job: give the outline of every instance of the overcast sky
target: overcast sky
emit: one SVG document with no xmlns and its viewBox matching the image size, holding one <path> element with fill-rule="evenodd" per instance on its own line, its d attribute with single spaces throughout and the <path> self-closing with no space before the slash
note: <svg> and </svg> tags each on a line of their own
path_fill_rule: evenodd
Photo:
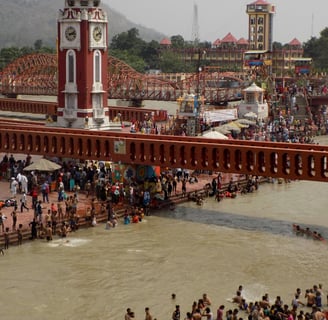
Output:
<svg viewBox="0 0 328 320">
<path fill-rule="evenodd" d="M 246 5 L 255 1 L 239 0 L 101 0 L 124 15 L 133 22 L 152 28 L 169 36 L 176 35 L 181 35 L 187 40 L 192 40 L 192 32 L 194 4 L 197 4 L 198 10 L 198 17 L 199 33 L 200 39 L 213 42 L 218 38 L 222 39 L 229 31 L 238 39 L 242 37 L 248 38 L 247 23 L 248 25 L 248 17 L 246 13 Z M 268 1 L 276 6 L 276 13 L 274 19 L 274 41 L 285 43 L 289 42 L 295 37 L 302 42 L 308 41 L 312 35 L 318 37 L 320 32 L 328 25 L 328 0 L 273 0 L 275 1 Z"/>
</svg>

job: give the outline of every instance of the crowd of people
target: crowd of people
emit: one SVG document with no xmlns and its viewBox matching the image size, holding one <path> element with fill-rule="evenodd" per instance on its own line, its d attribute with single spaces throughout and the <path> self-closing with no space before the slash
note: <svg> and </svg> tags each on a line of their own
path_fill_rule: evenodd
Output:
<svg viewBox="0 0 328 320">
<path fill-rule="evenodd" d="M 234 197 L 239 193 L 252 192 L 258 188 L 258 177 L 250 177 L 245 185 L 231 179 L 226 189 L 222 189 L 224 183 L 226 183 L 228 174 L 212 174 L 212 181 L 209 185 L 208 194 L 197 192 L 190 192 L 189 186 L 193 185 L 197 189 L 204 188 L 204 184 L 197 186 L 200 172 L 190 172 L 185 168 L 163 171 L 158 175 L 138 182 L 134 177 L 123 183 L 116 180 L 113 174 L 111 167 L 102 162 L 89 161 L 82 163 L 71 162 L 63 163 L 60 170 L 52 172 L 43 172 L 23 171 L 27 163 L 31 163 L 31 158 L 28 154 L 27 160 L 17 162 L 13 155 L 4 157 L 2 162 L 8 163 L 10 171 L 9 183 L 11 207 L 14 207 L 11 216 L 13 222 L 11 232 L 17 232 L 17 237 L 21 235 L 16 228 L 18 213 L 31 210 L 34 214 L 28 225 L 23 225 L 23 229 L 29 228 L 31 232 L 30 239 L 44 239 L 51 241 L 55 234 L 66 238 L 70 232 L 77 230 L 80 222 L 84 221 L 91 226 L 97 225 L 97 215 L 108 215 L 106 228 L 110 229 L 116 226 L 121 216 L 124 224 L 141 222 L 145 216 L 149 215 L 152 209 L 159 208 L 173 197 L 178 195 L 190 200 L 195 200 L 198 205 L 202 205 L 206 195 L 214 195 L 219 202 L 224 197 Z M 0 231 L 5 232 L 5 216 L 0 221 Z M 113 207 L 120 208 L 123 214 L 119 217 L 114 213 Z M 79 210 L 81 196 L 83 199 L 83 212 Z M 26 182 L 22 183 L 22 177 L 26 178 Z M 173 201 L 170 208 L 174 209 Z"/>
<path fill-rule="evenodd" d="M 199 320 L 203 319 L 210 320 L 241 320 L 245 319 L 250 320 L 323 320 L 327 319 L 328 312 L 323 309 L 323 304 L 322 300 L 324 295 L 322 284 L 316 285 L 306 290 L 303 296 L 301 288 L 297 288 L 290 302 L 287 303 L 283 301 L 281 296 L 277 296 L 274 300 L 270 301 L 269 294 L 265 292 L 260 299 L 256 301 L 248 301 L 243 295 L 243 285 L 239 286 L 235 296 L 232 298 L 232 302 L 236 307 L 227 309 L 222 303 L 218 308 L 214 308 L 211 300 L 205 292 L 201 298 L 193 302 L 190 310 L 183 316 L 180 305 L 176 304 L 171 316 L 171 320 Z M 133 320 L 137 318 L 131 308 L 127 308 L 124 320 Z M 145 307 L 145 320 L 157 320 L 152 315 L 149 307 Z M 176 295 L 172 293 L 172 300 L 176 300 Z"/>
<path fill-rule="evenodd" d="M 293 224 L 293 229 L 296 235 L 299 236 L 305 236 L 308 238 L 315 240 L 326 241 L 320 233 L 315 230 L 310 230 L 310 228 L 308 227 L 304 227 L 304 228 L 299 225 L 295 224 Z"/>
<path fill-rule="evenodd" d="M 84 163 L 71 162 L 63 163 L 61 170 L 48 172 L 36 171 L 24 171 L 25 166 L 32 162 L 29 154 L 25 160 L 16 161 L 13 155 L 9 157 L 5 155 L 0 166 L 7 169 L 3 172 L 3 177 L 9 181 L 10 198 L 3 204 L 5 208 L 9 207 L 13 209 L 11 214 L 12 220 L 11 229 L 6 221 L 7 216 L 1 214 L 0 229 L 6 239 L 6 249 L 9 244 L 7 235 L 11 232 L 17 232 L 17 237 L 21 237 L 22 231 L 29 227 L 31 232 L 30 239 L 44 239 L 51 241 L 54 235 L 58 235 L 62 237 L 67 237 L 69 233 L 76 230 L 83 219 L 91 226 L 97 225 L 97 215 L 107 215 L 107 228 L 117 226 L 118 217 L 114 213 L 113 207 L 128 208 L 124 215 L 124 224 L 141 222 L 144 216 L 149 214 L 151 208 L 160 207 L 160 202 L 167 199 L 172 195 L 177 193 L 177 185 L 181 183 L 181 191 L 186 193 L 187 183 L 196 183 L 197 177 L 189 177 L 189 170 L 179 169 L 172 176 L 164 172 L 160 176 L 140 181 L 130 177 L 129 182 L 120 182 L 115 179 L 111 167 L 101 162 L 88 161 Z M 17 217 L 20 221 L 19 212 L 34 212 L 33 217 L 29 223 L 18 230 L 16 229 Z M 79 210 L 80 200 L 83 196 L 83 208 L 85 212 Z"/>
</svg>

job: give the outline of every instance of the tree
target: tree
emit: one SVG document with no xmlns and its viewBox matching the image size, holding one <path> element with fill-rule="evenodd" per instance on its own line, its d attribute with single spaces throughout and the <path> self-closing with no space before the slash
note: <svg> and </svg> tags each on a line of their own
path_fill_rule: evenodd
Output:
<svg viewBox="0 0 328 320">
<path fill-rule="evenodd" d="M 185 72 L 185 66 L 180 56 L 172 51 L 165 51 L 161 54 L 160 59 L 160 68 L 162 72 L 166 73 L 181 72 Z"/>
<path fill-rule="evenodd" d="M 32 47 L 30 47 L 25 46 L 21 48 L 20 51 L 22 56 L 26 55 L 31 54 L 35 51 L 34 50 Z"/>
<path fill-rule="evenodd" d="M 200 48 L 206 48 L 207 49 L 212 47 L 212 43 L 208 41 L 204 41 L 206 42 L 201 42 L 199 45 Z"/>
<path fill-rule="evenodd" d="M 180 35 L 175 35 L 173 36 L 172 36 L 170 40 L 171 40 L 172 49 L 173 48 L 184 48 L 185 44 L 185 42 L 184 38 Z"/>
<path fill-rule="evenodd" d="M 272 45 L 274 50 L 282 50 L 283 48 L 283 47 L 282 43 L 278 42 L 273 42 L 273 44 Z"/>
<path fill-rule="evenodd" d="M 43 46 L 43 41 L 40 39 L 39 39 L 35 41 L 34 46 L 35 51 L 39 52 Z"/>
<path fill-rule="evenodd" d="M 152 41 L 148 43 L 143 40 L 139 37 L 139 33 L 136 28 L 132 28 L 126 32 L 121 33 L 115 36 L 112 41 L 110 46 L 111 54 L 116 57 L 128 64 L 136 70 L 140 72 L 145 72 L 146 69 L 151 69 L 158 68 L 159 64 L 158 54 L 159 44 L 157 41 Z"/>
<path fill-rule="evenodd" d="M 313 58 L 314 64 L 315 69 L 323 71 L 327 71 L 328 69 L 328 28 L 324 28 L 320 33 L 320 37 L 319 38 L 313 37 L 308 41 L 304 44 L 304 56 Z"/>
<path fill-rule="evenodd" d="M 146 42 L 139 37 L 139 32 L 136 28 L 132 28 L 126 32 L 121 33 L 114 36 L 110 45 L 110 49 L 117 50 L 132 50 L 137 54 L 139 54 L 144 46 L 146 45 Z"/>
<path fill-rule="evenodd" d="M 144 72 L 146 68 L 146 64 L 144 60 L 140 57 L 139 56 L 134 54 L 127 50 L 112 50 L 108 53 L 112 56 L 115 57 L 120 60 L 121 60 L 137 71 L 143 73 L 145 73 Z"/>
<path fill-rule="evenodd" d="M 141 57 L 145 60 L 147 67 L 147 69 L 158 69 L 159 67 L 159 58 L 158 51 L 160 46 L 158 41 L 151 41 L 142 49 L 141 53 Z"/>
<path fill-rule="evenodd" d="M 0 65 L 1 69 L 5 67 L 5 66 L 21 56 L 21 52 L 19 48 L 17 47 L 8 47 L 10 48 L 5 48 L 1 49 L 0 54 Z"/>
</svg>

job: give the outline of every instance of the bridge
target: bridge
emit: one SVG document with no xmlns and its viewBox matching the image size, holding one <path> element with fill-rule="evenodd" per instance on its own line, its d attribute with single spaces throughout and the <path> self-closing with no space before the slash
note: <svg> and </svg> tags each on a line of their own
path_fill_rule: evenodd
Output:
<svg viewBox="0 0 328 320">
<path fill-rule="evenodd" d="M 50 121 L 47 125 L 34 122 L 6 120 L 2 119 L 0 123 L 0 152 L 9 153 L 29 153 L 33 155 L 46 155 L 50 157 L 73 158 L 82 160 L 95 159 L 130 164 L 139 164 L 175 168 L 180 167 L 198 170 L 229 172 L 278 178 L 320 181 L 328 181 L 328 147 L 315 145 L 278 143 L 235 140 L 216 140 L 199 137 L 189 137 L 98 131 L 62 128 L 57 127 Z M 136 99 L 175 100 L 184 93 L 192 90 L 199 85 L 200 91 L 208 101 L 223 102 L 234 100 L 241 91 L 241 83 L 230 75 L 222 76 L 202 73 L 194 75 L 183 81 L 174 83 L 139 74 L 118 60 L 111 58 L 108 65 L 108 74 L 109 94 L 111 98 Z M 1 72 L 0 92 L 7 95 L 28 94 L 57 95 L 57 59 L 55 55 L 39 54 L 21 57 Z M 0 102 L 0 109 L 14 112 L 38 113 L 56 115 L 57 103 L 3 99 Z M 144 110 L 137 111 L 133 109 L 127 110 L 110 108 L 112 117 L 121 110 L 123 116 L 131 117 L 134 111 L 133 117 L 142 119 Z M 238 84 L 238 88 L 222 88 L 219 84 L 223 79 L 225 83 Z"/>
<path fill-rule="evenodd" d="M 35 155 L 45 155 L 52 157 L 72 158 L 83 160 L 92 159 L 97 160 L 112 161 L 119 163 L 147 165 L 176 168 L 181 167 L 193 170 L 201 170 L 229 172 L 278 178 L 320 181 L 328 181 L 328 147 L 316 145 L 262 142 L 238 140 L 216 140 L 199 137 L 180 137 L 175 136 L 134 134 L 117 132 L 95 131 L 50 127 L 35 123 L 34 124 L 14 121 L 0 120 L 0 152 L 7 153 L 23 153 Z"/>
<path fill-rule="evenodd" d="M 212 104 L 220 104 L 240 99 L 243 87 L 242 81 L 230 73 L 210 72 L 207 68 L 201 72 L 193 74 L 185 79 L 177 82 L 162 80 L 155 76 L 147 75 L 139 73 L 129 66 L 121 61 L 113 57 L 109 57 L 107 67 L 108 71 L 107 78 L 109 99 L 122 99 L 139 101 L 146 100 L 176 101 L 180 97 L 187 93 L 195 93 L 196 88 L 206 101 Z M 57 95 L 58 91 L 57 72 L 57 55 L 53 54 L 31 54 L 19 58 L 4 68 L 0 74 L 0 93 L 7 96 L 16 96 L 20 94 L 29 95 Z"/>
<path fill-rule="evenodd" d="M 0 111 L 4 111 L 10 114 L 20 113 L 33 114 L 44 115 L 47 121 L 56 121 L 57 111 L 58 106 L 57 102 L 37 101 L 27 100 L 8 98 L 2 98 L 0 101 Z M 151 114 L 155 122 L 162 122 L 167 120 L 168 114 L 166 110 L 149 109 L 148 107 L 147 109 L 136 107 L 125 107 L 111 106 L 109 109 L 109 118 L 113 119 L 119 115 L 121 121 L 132 121 L 130 120 L 144 121 L 145 117 Z"/>
</svg>

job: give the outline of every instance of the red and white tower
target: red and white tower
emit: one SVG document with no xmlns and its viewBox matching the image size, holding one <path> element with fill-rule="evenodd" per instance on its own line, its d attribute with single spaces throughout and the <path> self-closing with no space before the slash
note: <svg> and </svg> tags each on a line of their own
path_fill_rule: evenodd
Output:
<svg viewBox="0 0 328 320">
<path fill-rule="evenodd" d="M 109 117 L 107 103 L 107 73 L 108 21 L 106 12 L 99 7 L 101 0 L 65 0 L 65 8 L 60 11 L 58 21 L 58 96 L 57 125 L 63 127 L 101 129 L 106 129 L 109 125 Z"/>
</svg>

